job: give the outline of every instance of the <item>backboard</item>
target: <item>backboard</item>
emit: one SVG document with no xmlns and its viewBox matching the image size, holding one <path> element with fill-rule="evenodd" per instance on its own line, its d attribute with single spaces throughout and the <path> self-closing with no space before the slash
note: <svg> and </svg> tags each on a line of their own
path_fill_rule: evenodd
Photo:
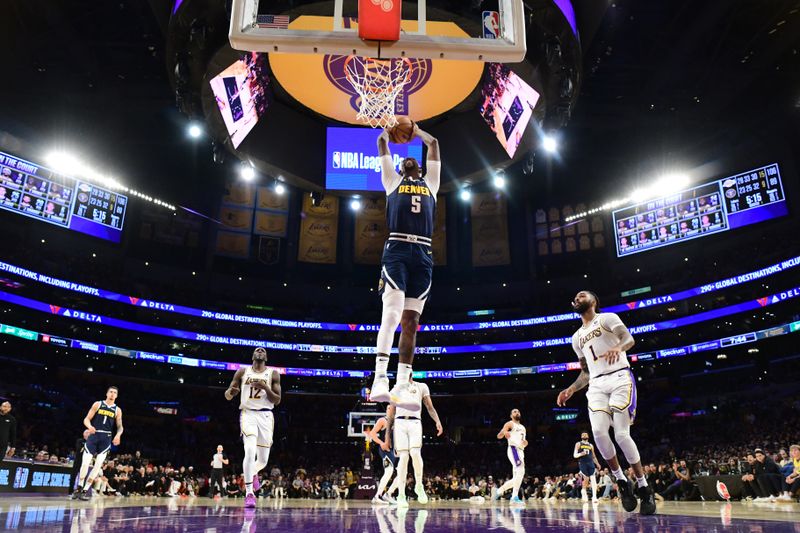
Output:
<svg viewBox="0 0 800 533">
<path fill-rule="evenodd" d="M 369 431 L 377 422 L 381 418 L 385 416 L 385 412 L 382 411 L 378 412 L 349 412 L 348 416 L 347 437 L 366 437 L 366 431 Z"/>
<path fill-rule="evenodd" d="M 498 0 L 497 11 L 484 11 L 481 19 L 475 19 L 472 26 L 478 30 L 469 32 L 451 22 L 442 10 L 428 10 L 425 0 L 418 0 L 416 18 L 404 18 L 401 23 L 401 35 L 398 41 L 364 41 L 358 37 L 358 12 L 345 12 L 345 0 L 333 0 L 333 13 L 325 14 L 309 9 L 290 10 L 284 13 L 269 13 L 270 2 L 255 0 L 232 0 L 231 22 L 229 36 L 231 46 L 236 50 L 275 53 L 313 54 L 369 57 L 383 59 L 403 57 L 408 58 L 462 60 L 505 63 L 523 61 L 526 51 L 525 22 L 523 0 Z M 324 3 L 313 6 L 330 5 Z"/>
</svg>

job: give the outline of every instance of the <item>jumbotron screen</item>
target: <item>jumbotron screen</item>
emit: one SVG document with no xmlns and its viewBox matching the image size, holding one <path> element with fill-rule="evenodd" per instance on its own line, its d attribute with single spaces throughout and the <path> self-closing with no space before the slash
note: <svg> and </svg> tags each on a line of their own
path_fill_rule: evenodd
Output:
<svg viewBox="0 0 800 533">
<path fill-rule="evenodd" d="M 670 195 L 613 211 L 613 221 L 616 234 L 617 257 L 620 257 L 730 230 L 786 215 L 788 211 L 778 164 L 774 163 L 701 185 Z"/>
<path fill-rule="evenodd" d="M 128 200 L 126 196 L 71 177 L 61 175 L 41 166 L 5 153 L 0 152 L 0 209 L 18 214 L 114 242 L 120 242 Z"/>
<path fill-rule="evenodd" d="M 378 155 L 377 140 L 380 130 L 366 128 L 327 127 L 326 159 L 326 189 L 331 190 L 362 191 L 383 191 L 380 159 Z M 414 138 L 411 142 L 404 144 L 388 144 L 396 168 L 399 173 L 402 160 L 407 157 L 414 157 L 424 166 L 422 142 L 419 138 Z"/>
</svg>

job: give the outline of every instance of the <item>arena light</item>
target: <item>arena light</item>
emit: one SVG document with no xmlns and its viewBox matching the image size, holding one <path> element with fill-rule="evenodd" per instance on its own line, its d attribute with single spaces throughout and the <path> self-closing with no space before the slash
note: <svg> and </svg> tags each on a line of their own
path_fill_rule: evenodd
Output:
<svg viewBox="0 0 800 533">
<path fill-rule="evenodd" d="M 197 139 L 201 136 L 203 132 L 203 128 L 196 122 L 191 122 L 187 128 L 187 132 L 190 138 Z"/>
<path fill-rule="evenodd" d="M 247 181 L 251 181 L 256 177 L 256 172 L 252 165 L 248 162 L 242 162 L 240 166 L 240 171 L 239 169 L 240 176 L 243 180 Z"/>
<path fill-rule="evenodd" d="M 352 200 L 351 198 L 350 206 L 351 210 L 355 211 L 359 211 L 361 208 L 361 202 L 359 198 L 353 198 Z"/>
<path fill-rule="evenodd" d="M 91 165 L 83 161 L 73 154 L 63 151 L 54 151 L 45 155 L 45 162 L 55 172 L 97 185 L 151 202 L 156 205 L 175 211 L 175 206 L 167 202 L 152 197 L 137 190 L 128 187 L 115 178 L 97 170 Z"/>
<path fill-rule="evenodd" d="M 553 136 L 548 134 L 543 137 L 542 142 L 542 146 L 546 152 L 551 153 L 551 154 L 556 152 L 558 148 L 557 140 Z"/>
<path fill-rule="evenodd" d="M 636 204 L 641 203 L 653 198 L 665 196 L 681 191 L 689 186 L 690 180 L 687 174 L 678 172 L 674 173 L 669 173 L 664 175 L 650 185 L 634 189 L 628 196 L 608 202 L 602 205 L 586 211 L 577 213 L 564 219 L 567 223 L 584 218 L 587 216 L 610 210 L 625 204 Z"/>
<path fill-rule="evenodd" d="M 471 192 L 469 188 L 465 188 L 461 190 L 460 195 L 459 195 L 461 200 L 465 202 L 469 201 L 471 198 Z"/>
<path fill-rule="evenodd" d="M 505 175 L 503 171 L 497 171 L 493 178 L 493 184 L 496 189 L 504 189 L 506 184 L 506 180 Z"/>
<path fill-rule="evenodd" d="M 277 181 L 274 187 L 274 190 L 277 195 L 283 195 L 285 192 L 285 186 L 279 181 Z"/>
</svg>

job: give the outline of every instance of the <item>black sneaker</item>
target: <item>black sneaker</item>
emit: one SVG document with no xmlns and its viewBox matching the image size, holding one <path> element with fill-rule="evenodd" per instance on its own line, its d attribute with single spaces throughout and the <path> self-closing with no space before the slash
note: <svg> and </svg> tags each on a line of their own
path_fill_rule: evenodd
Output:
<svg viewBox="0 0 800 533">
<path fill-rule="evenodd" d="M 82 493 L 82 489 L 77 489 L 73 491 L 70 498 L 71 500 L 75 500 L 80 499 L 81 493 Z"/>
<path fill-rule="evenodd" d="M 637 488 L 637 493 L 641 501 L 640 510 L 640 514 L 645 515 L 651 515 L 656 513 L 656 504 L 653 489 L 649 486 Z"/>
<path fill-rule="evenodd" d="M 80 500 L 85 501 L 90 501 L 91 499 L 91 487 L 90 489 L 85 491 L 81 491 L 80 495 L 78 497 Z"/>
<path fill-rule="evenodd" d="M 635 496 L 628 480 L 627 479 L 617 480 L 617 484 L 621 500 L 624 510 L 628 512 L 632 512 L 636 509 L 638 502 Z"/>
</svg>

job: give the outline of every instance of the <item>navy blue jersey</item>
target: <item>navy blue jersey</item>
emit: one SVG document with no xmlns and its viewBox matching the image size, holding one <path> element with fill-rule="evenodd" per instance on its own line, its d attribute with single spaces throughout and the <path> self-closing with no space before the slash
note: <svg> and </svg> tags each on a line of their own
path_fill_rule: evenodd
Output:
<svg viewBox="0 0 800 533">
<path fill-rule="evenodd" d="M 109 406 L 104 401 L 100 401 L 100 406 L 91 421 L 92 426 L 99 432 L 107 433 L 111 433 L 114 426 L 117 410 L 117 406 L 116 404 Z"/>
<path fill-rule="evenodd" d="M 588 454 L 584 455 L 579 458 L 579 464 L 589 464 L 594 465 L 593 451 L 593 446 L 589 443 L 581 441 L 579 444 L 579 452 L 589 452 Z"/>
<path fill-rule="evenodd" d="M 429 245 L 432 237 L 436 204 L 435 195 L 424 179 L 413 179 L 404 177 L 396 188 L 388 194 L 387 199 L 386 214 L 389 233 L 398 233 L 426 238 Z"/>
</svg>

